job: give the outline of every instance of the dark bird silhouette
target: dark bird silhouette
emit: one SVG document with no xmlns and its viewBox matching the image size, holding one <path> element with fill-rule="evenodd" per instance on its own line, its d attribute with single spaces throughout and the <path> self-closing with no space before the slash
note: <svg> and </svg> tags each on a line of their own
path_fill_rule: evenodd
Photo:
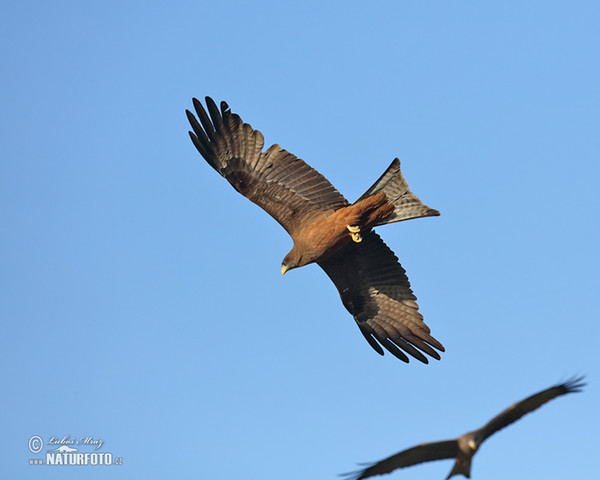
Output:
<svg viewBox="0 0 600 480">
<path fill-rule="evenodd" d="M 193 130 L 189 135 L 202 157 L 240 193 L 262 208 L 280 223 L 293 239 L 293 248 L 282 261 L 282 272 L 316 262 L 336 285 L 344 305 L 353 316 L 366 340 L 379 354 L 384 355 L 382 346 L 402 361 L 409 362 L 405 352 L 424 363 L 428 363 L 427 355 L 439 360 L 444 347 L 432 336 L 420 313 L 406 274 L 395 255 L 372 229 L 376 226 L 416 218 L 439 215 L 438 211 L 427 207 L 410 190 L 400 170 L 400 161 L 396 159 L 378 180 L 352 205 L 334 188 L 328 180 L 300 159 L 275 144 L 263 151 L 264 142 L 263 135 L 232 113 L 225 102 L 221 102 L 220 110 L 211 98 L 206 97 L 207 112 L 197 99 L 192 100 L 198 119 L 189 111 L 185 111 Z"/>
<path fill-rule="evenodd" d="M 455 463 L 446 480 L 455 475 L 461 474 L 470 479 L 471 460 L 481 444 L 485 440 L 496 432 L 515 422 L 523 416 L 537 409 L 547 402 L 561 395 L 580 391 L 586 385 L 583 381 L 585 377 L 578 377 L 544 390 L 514 404 L 495 417 L 480 429 L 469 432 L 456 439 L 436 442 L 421 444 L 398 453 L 371 465 L 360 471 L 343 474 L 348 479 L 360 480 L 373 476 L 389 473 L 397 469 L 406 467 L 429 461 L 455 458 Z"/>
</svg>

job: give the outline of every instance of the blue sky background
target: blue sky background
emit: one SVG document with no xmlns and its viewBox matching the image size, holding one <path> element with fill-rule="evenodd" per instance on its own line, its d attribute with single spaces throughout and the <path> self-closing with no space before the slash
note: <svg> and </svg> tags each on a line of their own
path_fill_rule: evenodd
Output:
<svg viewBox="0 0 600 480">
<path fill-rule="evenodd" d="M 56 2 L 4 1 L 1 7 L 0 253 L 1 477 L 38 479 L 75 478 L 327 479 L 418 443 L 454 437 L 480 425 L 511 403 L 575 374 L 588 374 L 586 393 L 561 398 L 490 439 L 476 456 L 472 472 L 474 479 L 593 477 L 597 472 L 599 383 L 599 287 L 600 67 L 598 61 L 600 6 L 593 1 L 305 2 Z M 280 264 L 292 241 L 272 218 L 234 191 L 197 153 L 187 136 L 186 108 L 207 94 L 224 101 L 265 136 L 267 145 L 278 143 L 322 172 L 349 200 L 357 199 L 398 155 L 411 188 L 443 216 L 395 224 L 378 230 L 406 269 L 428 325 L 447 350 L 440 362 L 403 364 L 390 355 L 379 357 L 365 342 L 330 281 L 316 265 L 280 275 Z M 31 435 L 101 438 L 104 451 L 124 458 L 124 465 L 107 467 L 30 467 L 27 443 Z M 443 479 L 453 463 L 441 460 L 379 478 Z"/>
</svg>

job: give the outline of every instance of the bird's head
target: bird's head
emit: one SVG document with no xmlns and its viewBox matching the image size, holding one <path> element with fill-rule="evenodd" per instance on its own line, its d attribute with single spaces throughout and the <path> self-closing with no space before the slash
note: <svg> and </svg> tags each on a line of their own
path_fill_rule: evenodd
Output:
<svg viewBox="0 0 600 480">
<path fill-rule="evenodd" d="M 477 430 L 467 435 L 467 441 L 466 443 L 469 449 L 474 453 L 478 450 L 479 447 L 483 440 L 481 432 Z"/>
<path fill-rule="evenodd" d="M 282 262 L 281 269 L 282 276 L 288 271 L 303 265 L 302 258 L 295 249 L 292 249 L 285 257 Z"/>
</svg>

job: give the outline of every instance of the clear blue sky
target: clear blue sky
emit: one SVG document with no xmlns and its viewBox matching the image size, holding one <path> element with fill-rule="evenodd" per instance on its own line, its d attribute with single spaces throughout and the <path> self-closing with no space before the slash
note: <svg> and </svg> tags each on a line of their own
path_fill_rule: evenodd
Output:
<svg viewBox="0 0 600 480">
<path fill-rule="evenodd" d="M 585 393 L 562 397 L 489 440 L 474 459 L 473 479 L 593 477 L 597 472 L 600 391 L 598 279 L 600 144 L 600 69 L 598 61 L 600 6 L 593 1 L 309 2 L 56 2 L 4 1 L 1 15 L 0 242 L 1 478 L 45 479 L 175 478 L 284 480 L 327 479 L 421 442 L 450 438 L 477 427 L 511 403 L 577 373 L 589 375 Z M 379 357 L 365 342 L 330 281 L 316 265 L 280 275 L 280 264 L 292 241 L 272 218 L 234 191 L 198 154 L 188 138 L 184 110 L 206 94 L 225 101 L 246 121 L 323 173 L 348 199 L 357 199 L 397 155 L 412 189 L 443 216 L 395 224 L 378 230 L 406 269 L 428 325 L 447 350 L 440 362 L 403 364 L 390 355 Z M 29 466 L 28 439 L 91 436 L 104 440 L 102 450 L 123 457 L 124 465 L 107 467 Z M 384 479 L 443 479 L 452 466 L 449 460 L 398 471 Z"/>
</svg>

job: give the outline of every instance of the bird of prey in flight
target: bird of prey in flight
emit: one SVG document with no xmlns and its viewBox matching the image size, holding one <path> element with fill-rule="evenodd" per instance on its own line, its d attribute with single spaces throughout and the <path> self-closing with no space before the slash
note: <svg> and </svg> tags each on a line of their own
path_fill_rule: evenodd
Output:
<svg viewBox="0 0 600 480">
<path fill-rule="evenodd" d="M 383 356 L 383 347 L 405 363 L 409 361 L 408 354 L 424 363 L 428 363 L 427 355 L 438 360 L 445 347 L 432 336 L 420 313 L 406 274 L 395 255 L 372 229 L 377 226 L 415 218 L 440 215 L 438 211 L 427 207 L 410 190 L 400 170 L 400 162 L 396 158 L 379 179 L 352 205 L 337 191 L 327 179 L 303 161 L 276 144 L 264 150 L 264 136 L 245 122 L 223 102 L 218 107 L 210 97 L 206 97 L 207 111 L 195 97 L 193 103 L 197 118 L 189 111 L 185 111 L 193 131 L 188 133 L 203 158 L 240 193 L 262 208 L 281 224 L 293 239 L 293 247 L 282 262 L 282 273 L 312 263 L 317 263 L 335 284 L 345 307 L 353 316 L 361 332 L 373 349 Z"/>
<path fill-rule="evenodd" d="M 344 474 L 348 479 L 359 480 L 392 472 L 397 469 L 406 467 L 429 461 L 455 458 L 455 463 L 446 480 L 455 475 L 462 474 L 469 479 L 472 459 L 482 442 L 498 431 L 518 420 L 523 416 L 537 409 L 547 402 L 561 395 L 581 391 L 585 384 L 582 376 L 546 389 L 514 404 L 495 417 L 482 427 L 478 429 L 467 433 L 455 439 L 422 444 L 407 449 L 369 466 L 361 471 Z"/>
</svg>

